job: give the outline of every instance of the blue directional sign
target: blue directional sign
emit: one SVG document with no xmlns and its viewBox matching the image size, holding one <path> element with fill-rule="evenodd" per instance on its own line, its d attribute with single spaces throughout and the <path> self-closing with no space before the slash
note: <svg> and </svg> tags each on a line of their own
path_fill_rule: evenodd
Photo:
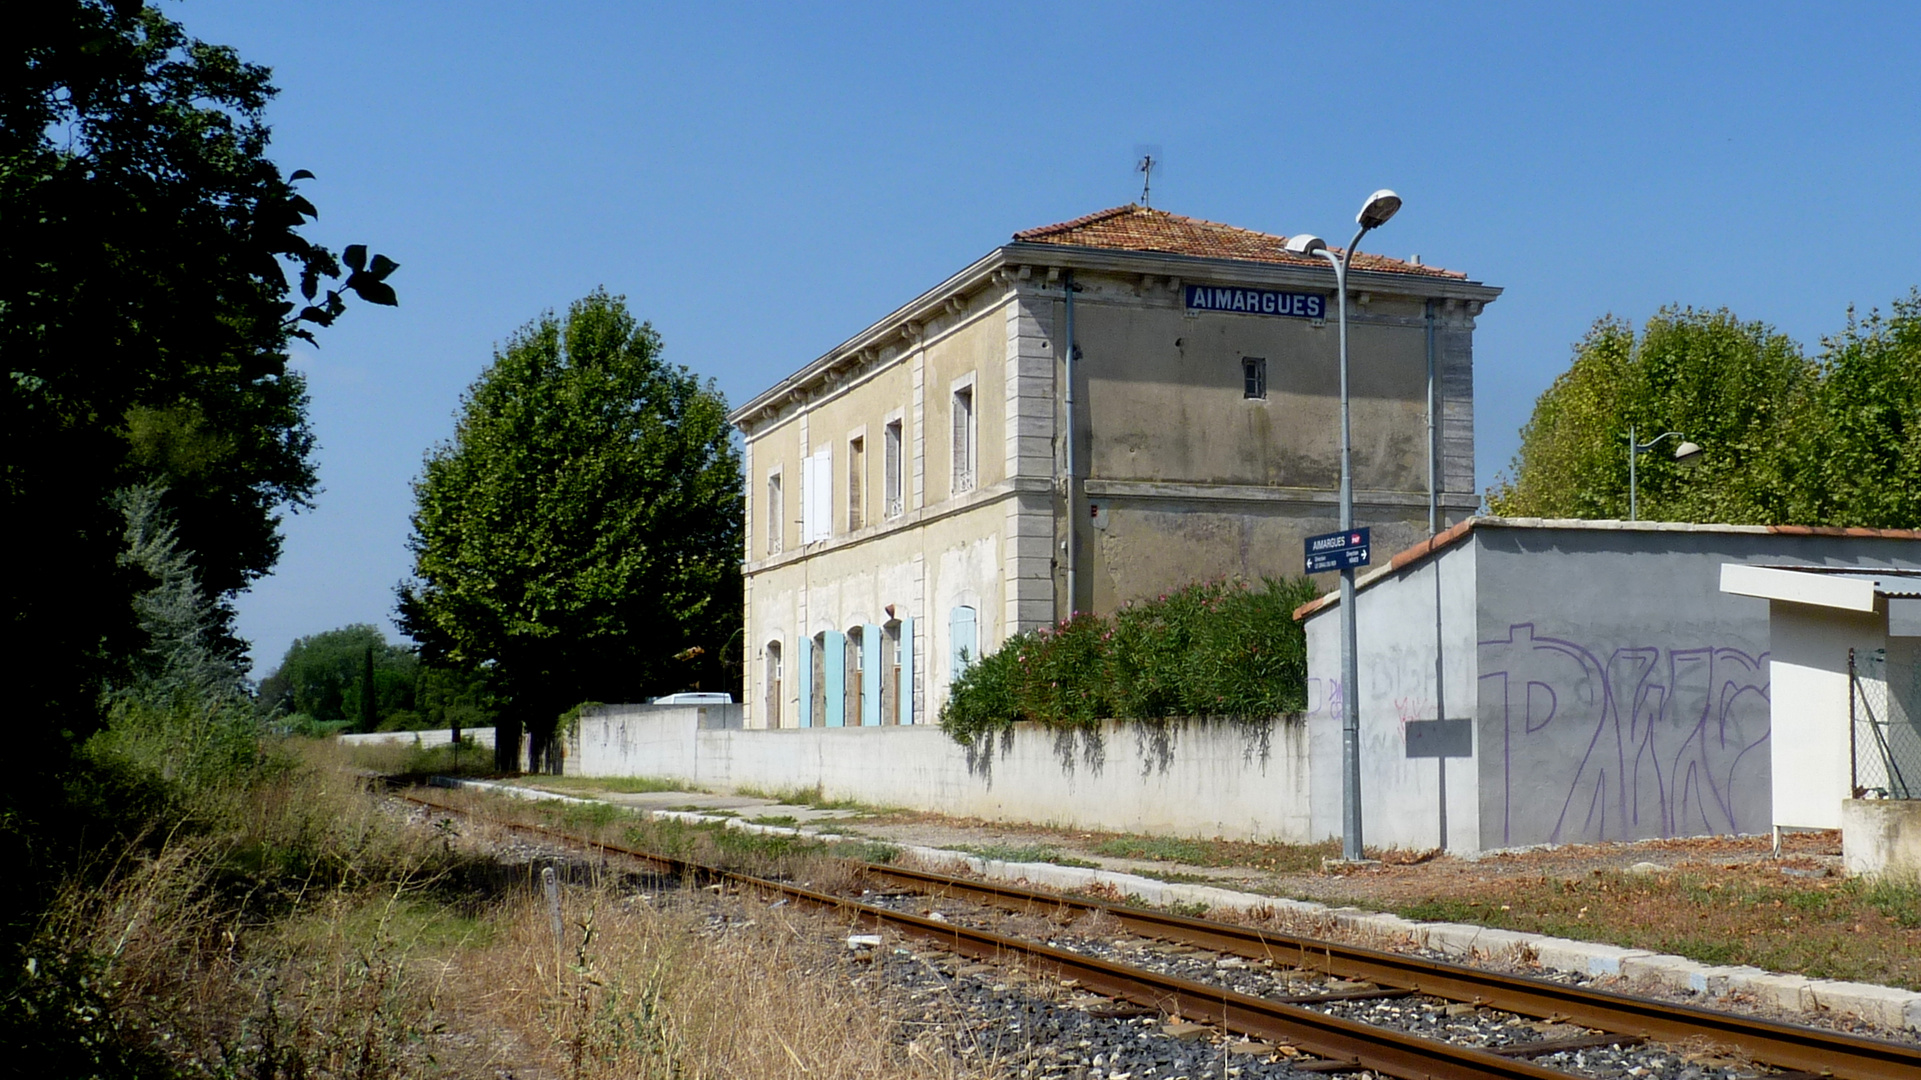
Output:
<svg viewBox="0 0 1921 1080">
<path fill-rule="evenodd" d="M 1306 573 L 1314 573 L 1362 567 L 1370 564 L 1370 535 L 1367 527 L 1309 537 L 1304 541 Z"/>
</svg>

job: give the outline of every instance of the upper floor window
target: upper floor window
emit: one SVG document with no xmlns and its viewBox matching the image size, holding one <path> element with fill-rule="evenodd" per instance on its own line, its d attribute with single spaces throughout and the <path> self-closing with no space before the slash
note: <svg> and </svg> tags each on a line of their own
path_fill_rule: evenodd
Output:
<svg viewBox="0 0 1921 1080">
<path fill-rule="evenodd" d="M 977 448 L 974 387 L 970 385 L 954 390 L 952 408 L 953 467 L 952 492 L 956 494 L 972 490 L 976 483 Z"/>
<path fill-rule="evenodd" d="M 802 490 L 802 543 L 807 544 L 829 539 L 832 533 L 831 466 L 831 451 L 824 447 L 803 461 Z"/>
<path fill-rule="evenodd" d="M 864 524 L 864 472 L 865 466 L 864 437 L 856 437 L 849 440 L 847 495 L 847 527 L 850 532 L 860 530 Z"/>
<path fill-rule="evenodd" d="M 769 475 L 767 481 L 766 504 L 767 519 L 766 542 L 766 553 L 770 556 L 779 554 L 783 548 L 784 514 L 784 503 L 781 474 L 777 472 Z"/>
<path fill-rule="evenodd" d="M 902 442 L 902 421 L 896 420 L 886 424 L 884 434 L 884 514 L 888 517 L 899 516 L 903 511 L 903 472 L 904 458 Z"/>
<path fill-rule="evenodd" d="M 1246 357 L 1242 359 L 1244 376 L 1244 399 L 1264 399 L 1267 395 L 1267 363 L 1264 358 Z"/>
</svg>

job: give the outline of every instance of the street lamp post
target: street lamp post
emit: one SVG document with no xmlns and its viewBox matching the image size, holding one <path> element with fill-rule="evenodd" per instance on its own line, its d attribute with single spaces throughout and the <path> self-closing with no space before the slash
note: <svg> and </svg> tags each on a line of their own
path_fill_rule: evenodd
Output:
<svg viewBox="0 0 1921 1080">
<path fill-rule="evenodd" d="M 1637 464 L 1640 454 L 1651 449 L 1666 438 L 1675 437 L 1684 439 L 1675 449 L 1674 460 L 1685 468 L 1697 463 L 1702 451 L 1701 447 L 1689 441 L 1679 431 L 1668 431 L 1644 443 L 1637 443 L 1635 429 L 1631 424 L 1626 437 L 1629 445 L 1630 487 L 1630 521 L 1638 521 L 1638 487 Z"/>
<path fill-rule="evenodd" d="M 1349 246 L 1337 257 L 1320 238 L 1307 233 L 1288 239 L 1286 249 L 1296 255 L 1318 256 L 1329 262 L 1335 274 L 1338 318 L 1341 469 L 1339 495 L 1340 528 L 1345 532 L 1354 528 L 1347 318 L 1347 275 L 1353 254 L 1364 235 L 1388 221 L 1399 209 L 1403 201 L 1393 191 L 1382 189 L 1370 196 L 1357 216 L 1359 228 Z M 1358 673 L 1354 572 L 1351 567 L 1340 570 L 1340 611 L 1342 642 L 1343 859 L 1361 862 L 1363 853 L 1360 771 L 1360 734 L 1358 710 Z"/>
</svg>

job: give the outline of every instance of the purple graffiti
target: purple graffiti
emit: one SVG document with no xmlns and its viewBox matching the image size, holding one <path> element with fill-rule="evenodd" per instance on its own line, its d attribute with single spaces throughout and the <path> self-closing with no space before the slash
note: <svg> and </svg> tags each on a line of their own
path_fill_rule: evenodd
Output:
<svg viewBox="0 0 1921 1080">
<path fill-rule="evenodd" d="M 1725 647 L 1666 648 L 1647 646 L 1617 648 L 1602 662 L 1595 652 L 1568 640 L 1536 635 L 1533 623 L 1511 624 L 1507 637 L 1478 643 L 1483 716 L 1500 716 L 1503 843 L 1585 841 L 1737 832 L 1764 826 L 1768 801 L 1765 751 L 1769 728 L 1767 657 Z M 1540 820 L 1523 824 L 1517 839 L 1513 816 L 1536 809 L 1556 816 L 1544 837 Z"/>
</svg>

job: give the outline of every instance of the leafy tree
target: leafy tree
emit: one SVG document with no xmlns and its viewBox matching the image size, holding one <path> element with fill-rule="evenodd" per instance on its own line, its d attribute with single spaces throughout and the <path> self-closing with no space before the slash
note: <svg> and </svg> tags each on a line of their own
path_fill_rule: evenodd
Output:
<svg viewBox="0 0 1921 1080">
<path fill-rule="evenodd" d="M 417 581 L 399 589 L 401 622 L 431 664 L 475 671 L 485 667 L 503 709 L 496 722 L 503 767 L 515 768 L 521 724 L 533 735 L 533 769 L 549 761 L 558 716 L 582 699 L 617 701 L 736 679 L 719 659 L 740 618 L 740 465 L 719 392 L 682 367 L 665 363 L 657 332 L 630 314 L 623 299 L 598 291 L 571 305 L 563 320 L 548 313 L 515 334 L 466 394 L 453 440 L 431 450 L 415 486 L 412 548 Z"/>
<path fill-rule="evenodd" d="M 1793 342 L 1761 323 L 1743 323 L 1728 313 L 1664 308 L 1637 336 L 1625 322 L 1604 317 L 1576 348 L 1573 365 L 1540 397 L 1511 470 L 1487 495 L 1491 509 L 1506 515 L 1594 518 L 1627 516 L 1627 430 L 1632 424 L 1642 441 L 1673 429 L 1705 448 L 1699 466 L 1683 472 L 1666 452 L 1650 451 L 1640 459 L 1640 516 L 1653 520 L 1921 528 L 1921 291 L 1911 290 L 1884 319 L 1877 311 L 1824 342 L 1819 360 L 1807 361 Z"/>
<path fill-rule="evenodd" d="M 1762 323 L 1741 321 L 1725 309 L 1711 312 L 1669 307 L 1650 319 L 1638 337 L 1630 325 L 1612 317 L 1600 319 L 1575 348 L 1572 366 L 1539 398 L 1511 470 L 1487 495 L 1490 508 L 1502 515 L 1581 518 L 1627 518 L 1629 509 L 1627 436 L 1631 426 L 1641 442 L 1674 430 L 1706 450 L 1694 468 L 1684 471 L 1671 459 L 1675 438 L 1642 455 L 1638 467 L 1639 514 L 1643 519 L 1753 523 L 1785 520 L 1786 504 L 1777 483 L 1780 428 L 1815 375 L 1795 342 Z"/>
<path fill-rule="evenodd" d="M 260 684 L 261 702 L 324 722 L 354 721 L 360 730 L 373 730 L 395 714 L 416 709 L 415 690 L 421 665 L 413 649 L 389 643 L 377 626 L 355 624 L 298 639 L 290 646 L 278 669 Z"/>
<path fill-rule="evenodd" d="M 1845 331 L 1825 341 L 1817 380 L 1792 418 L 1784 443 L 1794 448 L 1779 471 L 1786 489 L 1791 521 L 1888 528 L 1921 528 L 1921 290 L 1911 290 L 1907 297 L 1896 301 L 1888 318 L 1877 312 L 1858 322 L 1851 310 Z"/>
<path fill-rule="evenodd" d="M 140 652 L 142 638 L 132 600 L 155 582 L 139 562 L 120 559 L 126 526 L 114 493 L 153 484 L 217 619 L 212 641 L 236 654 L 226 598 L 268 569 L 278 555 L 278 508 L 304 505 L 316 488 L 304 382 L 287 364 L 286 345 L 340 315 L 346 294 L 390 305 L 393 262 L 355 245 L 339 257 L 301 235 L 316 211 L 267 155 L 266 105 L 274 92 L 267 69 L 243 62 L 232 50 L 190 39 L 178 24 L 132 0 L 49 0 L 9 11 L 0 94 L 0 436 L 5 445 L 4 505 L 18 564 L 32 571 L 7 575 L 5 612 L 14 629 L 10 736 L 31 752 L 62 753 L 101 722 L 99 689 Z M 297 308 L 289 268 L 308 303 Z"/>
<path fill-rule="evenodd" d="M 495 725 L 495 708 L 486 670 L 467 671 L 422 665 L 416 682 L 415 707 L 420 728 L 469 730 Z"/>
</svg>

